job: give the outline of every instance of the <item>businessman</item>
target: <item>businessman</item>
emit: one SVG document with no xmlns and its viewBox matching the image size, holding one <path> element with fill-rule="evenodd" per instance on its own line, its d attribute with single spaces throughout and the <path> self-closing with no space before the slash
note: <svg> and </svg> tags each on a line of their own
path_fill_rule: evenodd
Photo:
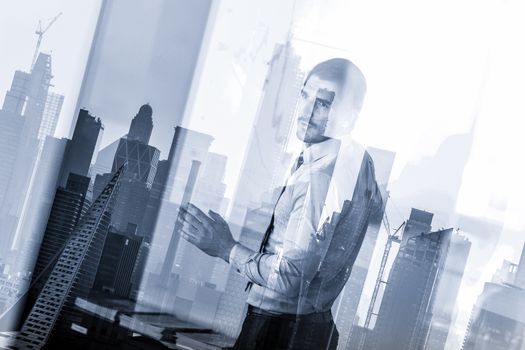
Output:
<svg viewBox="0 0 525 350">
<path fill-rule="evenodd" d="M 212 210 L 206 214 L 191 203 L 182 208 L 182 237 L 208 254 L 222 259 L 229 263 L 248 279 L 248 311 L 234 349 L 333 349 L 337 347 L 338 333 L 333 321 L 330 308 L 346 283 L 364 237 L 370 217 L 382 207 L 382 199 L 375 180 L 373 161 L 366 151 L 354 142 L 349 136 L 361 108 L 366 90 L 366 81 L 360 70 L 351 62 L 345 59 L 336 58 L 318 64 L 309 73 L 302 88 L 298 112 L 296 136 L 305 144 L 291 168 L 289 176 L 277 202 L 266 232 L 261 234 L 261 246 L 256 252 L 235 241 L 225 220 Z"/>
</svg>

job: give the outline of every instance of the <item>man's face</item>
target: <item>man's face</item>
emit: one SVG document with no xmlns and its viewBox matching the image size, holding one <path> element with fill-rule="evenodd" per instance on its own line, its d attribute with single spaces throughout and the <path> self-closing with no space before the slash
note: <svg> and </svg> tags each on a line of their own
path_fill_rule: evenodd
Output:
<svg viewBox="0 0 525 350">
<path fill-rule="evenodd" d="M 297 122 L 297 129 L 296 136 L 305 143 L 319 143 L 329 138 L 325 135 L 328 119 L 336 97 L 338 87 L 336 83 L 331 81 L 321 79 L 313 74 L 305 84 L 301 92 L 301 96 L 299 104 L 299 114 Z"/>
</svg>

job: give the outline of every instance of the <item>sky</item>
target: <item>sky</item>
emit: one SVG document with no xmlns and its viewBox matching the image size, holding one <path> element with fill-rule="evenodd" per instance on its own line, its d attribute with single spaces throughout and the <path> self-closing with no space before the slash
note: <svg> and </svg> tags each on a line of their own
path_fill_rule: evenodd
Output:
<svg viewBox="0 0 525 350">
<path fill-rule="evenodd" d="M 391 179 L 395 182 L 408 164 L 415 164 L 437 152 L 443 141 L 452 135 L 466 133 L 476 120 L 472 150 L 464 169 L 456 209 L 459 213 L 504 222 L 503 233 L 483 277 L 487 281 L 504 258 L 517 262 L 525 236 L 524 199 L 525 195 L 523 153 L 525 149 L 525 106 L 522 101 L 525 94 L 525 48 L 523 44 L 525 5 L 521 0 L 447 0 L 428 2 L 413 0 L 388 1 L 384 0 L 340 0 L 262 1 L 255 4 L 240 0 L 222 0 L 219 6 L 209 43 L 184 126 L 213 135 L 212 151 L 228 156 L 226 172 L 227 196 L 232 197 L 257 109 L 269 59 L 276 43 L 283 42 L 291 32 L 293 46 L 302 57 L 302 68 L 307 70 L 320 60 L 336 56 L 348 57 L 361 68 L 367 78 L 368 88 L 365 104 L 353 136 L 363 144 L 397 152 Z M 36 41 L 35 29 L 39 19 L 49 20 L 60 12 L 64 13 L 44 37 L 42 49 L 52 53 L 55 91 L 64 94 L 66 98 L 56 136 L 69 136 L 76 101 L 101 1 L 21 0 L 0 2 L 0 46 L 3 50 L 0 68 L 0 93 L 7 91 L 15 69 L 28 70 Z M 105 129 L 103 145 L 121 136 L 123 126 L 119 131 Z M 465 303 L 476 297 L 482 284 L 460 295 Z M 397 227 L 405 218 L 389 207 L 393 227 Z M 161 139 L 159 148 L 168 148 L 170 140 Z M 169 125 L 158 122 L 159 127 L 174 127 Z M 397 193 L 391 193 L 394 204 Z"/>
</svg>

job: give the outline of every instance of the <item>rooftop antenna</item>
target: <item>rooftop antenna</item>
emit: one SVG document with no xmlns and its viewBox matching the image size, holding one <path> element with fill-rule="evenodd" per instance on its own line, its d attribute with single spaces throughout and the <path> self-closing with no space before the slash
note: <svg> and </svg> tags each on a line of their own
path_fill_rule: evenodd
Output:
<svg viewBox="0 0 525 350">
<path fill-rule="evenodd" d="M 44 29 L 42 29 L 42 22 L 43 21 L 39 20 L 37 30 L 36 28 L 35 34 L 37 34 L 38 38 L 36 46 L 31 65 L 32 70 L 36 61 L 39 50 L 43 36 L 47 31 L 62 14 L 62 12 L 61 12 L 56 16 L 54 17 Z"/>
</svg>

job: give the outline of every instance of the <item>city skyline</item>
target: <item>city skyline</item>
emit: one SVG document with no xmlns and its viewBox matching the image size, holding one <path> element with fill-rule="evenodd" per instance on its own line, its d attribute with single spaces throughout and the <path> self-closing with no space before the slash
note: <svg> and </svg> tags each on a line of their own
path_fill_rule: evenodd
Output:
<svg viewBox="0 0 525 350">
<path fill-rule="evenodd" d="M 495 90 L 510 73 L 501 65 L 504 56 L 496 51 L 485 61 L 485 47 L 497 47 L 507 52 L 515 52 L 492 37 L 486 46 L 476 41 L 467 57 L 441 67 L 425 53 L 420 54 L 428 64 L 439 68 L 430 75 L 437 85 L 431 89 L 408 69 L 413 58 L 394 59 L 388 64 L 364 49 L 365 43 L 352 35 L 345 43 L 325 14 L 352 7 L 337 0 L 328 0 L 324 11 L 315 2 L 293 6 L 287 1 L 273 20 L 271 15 L 279 5 L 276 1 L 256 5 L 259 17 L 248 13 L 247 5 L 234 0 L 218 3 L 202 0 L 181 10 L 181 2 L 153 1 L 147 21 L 126 31 L 129 19 L 143 17 L 145 4 L 101 1 L 82 8 L 93 16 L 78 23 L 79 36 L 70 54 L 78 69 L 66 79 L 72 63 L 64 63 L 63 44 L 52 36 L 64 39 L 62 19 L 71 28 L 71 12 L 65 12 L 45 37 L 33 69 L 28 68 L 35 37 L 20 37 L 25 59 L 6 60 L 5 96 L 0 114 L 0 230 L 7 243 L 0 248 L 0 315 L 19 301 L 34 283 L 23 315 L 29 315 L 52 271 L 49 266 L 86 213 L 125 163 L 114 205 L 93 276 L 93 296 L 82 295 L 87 301 L 104 303 L 112 296 L 133 302 L 133 312 L 159 311 L 178 315 L 183 322 L 235 337 L 245 312 L 244 280 L 224 262 L 206 255 L 179 237 L 178 208 L 188 201 L 221 214 L 230 222 L 234 237 L 256 249 L 269 221 L 281 186 L 300 146 L 295 137 L 296 101 L 306 72 L 316 62 L 335 56 L 355 57 L 369 79 L 369 99 L 353 135 L 372 155 L 385 203 L 382 216 L 374 219 L 348 282 L 331 311 L 339 328 L 341 350 L 357 344 L 381 347 L 361 341 L 396 325 L 385 318 L 375 332 L 362 327 L 388 235 L 410 216 L 414 208 L 434 215 L 430 234 L 449 248 L 434 255 L 438 270 L 426 269 L 420 280 L 413 279 L 381 289 L 374 311 L 406 294 L 406 284 L 435 281 L 437 287 L 417 305 L 431 310 L 434 304 L 445 305 L 432 314 L 418 310 L 416 333 L 406 344 L 431 350 L 453 350 L 484 342 L 480 333 L 513 329 L 513 344 L 521 342 L 525 321 L 500 305 L 506 296 L 521 306 L 524 275 L 519 256 L 524 262 L 521 176 L 525 174 L 518 160 L 521 142 L 516 114 L 506 103 L 501 112 L 496 106 L 515 95 L 503 96 Z M 384 273 L 392 279 L 400 271 L 401 257 L 410 255 L 404 244 L 394 245 Z M 170 12 L 197 18 L 191 28 L 170 23 Z M 449 83 L 469 59 L 479 58 L 454 87 Z M 138 45 L 146 52 L 117 67 Z M 311 31 L 306 22 L 323 23 L 327 33 Z M 513 1 L 506 5 L 493 5 L 505 16 L 514 5 Z M 172 60 L 184 42 L 188 38 L 187 54 Z M 371 28 L 358 19 L 344 28 Z M 467 91 L 461 101 L 451 95 L 461 87 Z M 394 83 L 404 71 L 407 83 L 398 88 Z M 495 35 L 509 34 L 509 27 L 502 27 Z M 87 327 L 85 314 L 76 331 Z M 354 9 L 370 15 L 363 3 Z M 460 30 L 459 38 L 478 36 Z M 451 87 L 449 92 L 435 93 L 445 86 Z M 68 7 L 59 0 L 52 0 L 54 5 Z M 435 110 L 424 110 L 423 104 L 435 106 Z M 500 315 L 505 326 L 497 328 Z M 27 12 L 34 16 L 40 6 Z M 507 344 L 501 338 L 492 344 Z M 136 40 L 119 40 L 133 35 Z"/>
</svg>

